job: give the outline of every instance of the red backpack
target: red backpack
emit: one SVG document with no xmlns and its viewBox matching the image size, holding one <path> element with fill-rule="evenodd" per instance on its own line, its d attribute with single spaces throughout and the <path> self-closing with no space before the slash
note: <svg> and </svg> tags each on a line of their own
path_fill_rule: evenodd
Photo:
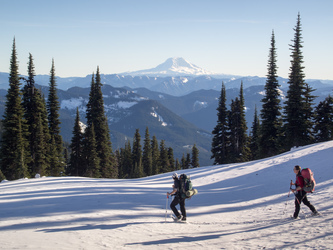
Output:
<svg viewBox="0 0 333 250">
<path fill-rule="evenodd" d="M 313 172 L 309 168 L 305 168 L 301 170 L 301 174 L 304 180 L 304 185 L 303 190 L 308 193 L 312 193 L 315 189 L 316 182 L 313 176 Z"/>
</svg>

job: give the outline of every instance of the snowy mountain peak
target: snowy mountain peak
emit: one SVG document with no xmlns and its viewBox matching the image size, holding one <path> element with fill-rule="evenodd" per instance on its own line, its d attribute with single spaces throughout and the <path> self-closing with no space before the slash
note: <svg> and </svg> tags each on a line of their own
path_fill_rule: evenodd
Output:
<svg viewBox="0 0 333 250">
<path fill-rule="evenodd" d="M 163 63 L 154 68 L 132 72 L 127 72 L 122 74 L 127 75 L 138 75 L 159 76 L 191 76 L 206 75 L 210 75 L 215 74 L 215 73 L 207 71 L 189 62 L 183 58 L 181 57 L 175 57 L 167 59 L 164 63 Z"/>
</svg>

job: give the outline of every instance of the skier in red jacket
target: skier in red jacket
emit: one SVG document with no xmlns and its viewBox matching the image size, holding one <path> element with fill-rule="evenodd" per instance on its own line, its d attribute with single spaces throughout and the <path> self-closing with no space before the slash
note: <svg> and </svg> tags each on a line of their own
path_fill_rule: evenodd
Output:
<svg viewBox="0 0 333 250">
<path fill-rule="evenodd" d="M 304 180 L 301 174 L 301 167 L 298 165 L 296 165 L 293 170 L 296 175 L 296 180 L 294 184 L 291 180 L 291 185 L 295 185 L 296 188 L 295 189 L 291 189 L 293 193 L 294 191 L 295 197 L 295 211 L 293 217 L 295 220 L 296 218 L 297 220 L 300 209 L 300 205 L 302 201 L 306 206 L 308 206 L 311 211 L 312 211 L 312 215 L 317 215 L 319 214 L 316 210 L 314 206 L 308 201 L 307 197 L 307 193 L 303 190 L 304 184 Z"/>
</svg>

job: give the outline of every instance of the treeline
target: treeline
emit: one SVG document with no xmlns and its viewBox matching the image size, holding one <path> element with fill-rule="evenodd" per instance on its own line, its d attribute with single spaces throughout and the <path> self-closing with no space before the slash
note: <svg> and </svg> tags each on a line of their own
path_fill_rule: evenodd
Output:
<svg viewBox="0 0 333 250">
<path fill-rule="evenodd" d="M 29 55 L 28 70 L 28 78 L 21 78 L 18 72 L 18 64 L 16 52 L 15 40 L 14 38 L 10 66 L 9 87 L 6 99 L 4 117 L 2 121 L 2 137 L 0 151 L 0 180 L 6 179 L 11 180 L 22 178 L 33 177 L 37 174 L 44 175 L 60 176 L 65 174 L 65 168 L 64 149 L 61 134 L 60 136 L 59 105 L 56 89 L 54 66 L 53 59 L 50 74 L 49 94 L 46 103 L 45 98 L 40 90 L 36 88 L 34 79 L 35 75 L 33 59 L 31 54 Z M 26 83 L 21 90 L 21 80 Z"/>
<path fill-rule="evenodd" d="M 213 136 L 211 152 L 214 160 L 214 164 L 222 164 L 234 162 L 241 162 L 273 156 L 289 150 L 293 147 L 297 147 L 319 142 L 327 141 L 333 139 L 333 98 L 329 96 L 314 108 L 314 100 L 316 97 L 311 93 L 315 90 L 309 86 L 305 81 L 305 77 L 303 64 L 302 47 L 301 24 L 300 15 L 298 15 L 293 42 L 290 46 L 291 54 L 291 64 L 288 83 L 289 85 L 283 108 L 281 104 L 282 98 L 277 77 L 277 58 L 275 44 L 275 36 L 273 31 L 271 39 L 271 47 L 269 52 L 268 71 L 265 87 L 265 97 L 261 100 L 262 108 L 259 115 L 256 107 L 250 135 L 247 134 L 247 129 L 245 118 L 245 110 L 243 92 L 243 87 L 241 84 L 239 97 L 232 101 L 229 111 L 226 105 L 226 92 L 224 83 L 223 82 L 217 110 L 218 119 L 217 124 L 212 132 Z"/>
<path fill-rule="evenodd" d="M 137 178 L 171 171 L 179 169 L 185 169 L 199 166 L 199 152 L 195 144 L 192 148 L 192 156 L 188 153 L 182 157 L 181 161 L 174 159 L 172 147 L 167 148 L 163 139 L 159 144 L 155 136 L 150 140 L 148 127 L 146 131 L 143 150 L 141 144 L 141 137 L 137 129 L 132 144 L 128 140 L 125 147 L 113 152 L 108 123 L 105 113 L 103 97 L 101 88 L 102 86 L 99 69 L 92 76 L 90 92 L 86 110 L 86 127 L 81 124 L 78 109 L 73 130 L 73 136 L 69 147 L 65 147 L 60 132 L 60 126 L 59 113 L 60 107 L 57 94 L 54 61 L 52 63 L 50 74 L 49 93 L 46 101 L 41 91 L 35 87 L 35 70 L 32 55 L 29 55 L 28 70 L 28 78 L 19 77 L 15 40 L 14 38 L 10 66 L 9 87 L 6 99 L 4 118 L 1 124 L 2 135 L 0 149 L 0 181 L 6 179 L 10 180 L 34 177 L 38 174 L 42 176 L 82 176 L 96 178 Z M 21 81 L 26 83 L 21 89 Z"/>
</svg>

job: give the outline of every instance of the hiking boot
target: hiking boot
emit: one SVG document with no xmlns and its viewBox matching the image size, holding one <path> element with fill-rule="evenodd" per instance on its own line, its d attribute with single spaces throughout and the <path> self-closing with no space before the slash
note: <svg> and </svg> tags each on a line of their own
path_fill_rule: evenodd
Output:
<svg viewBox="0 0 333 250">
<path fill-rule="evenodd" d="M 315 212 L 312 212 L 311 216 L 312 215 L 313 216 L 317 216 L 321 214 L 317 211 L 313 211 Z"/>
</svg>

